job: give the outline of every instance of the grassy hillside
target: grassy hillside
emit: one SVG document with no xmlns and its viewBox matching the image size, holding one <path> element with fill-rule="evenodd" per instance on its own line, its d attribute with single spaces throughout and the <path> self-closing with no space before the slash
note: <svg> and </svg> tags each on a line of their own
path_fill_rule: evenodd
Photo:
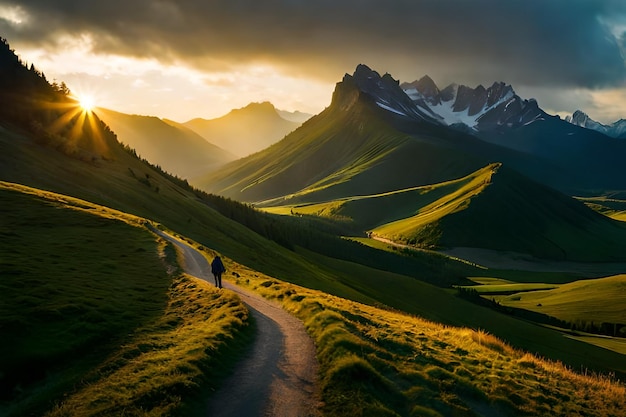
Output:
<svg viewBox="0 0 626 417">
<path fill-rule="evenodd" d="M 504 168 L 499 164 L 491 164 L 458 180 L 378 194 L 346 197 L 325 202 L 268 207 L 263 209 L 272 213 L 323 217 L 348 225 L 355 231 L 371 231 L 375 237 L 424 248 L 459 247 L 472 247 L 526 253 L 542 258 L 563 259 L 582 261 L 608 261 L 621 260 L 624 256 L 620 248 L 626 241 L 626 229 L 623 225 L 599 215 L 575 200 Z"/>
<path fill-rule="evenodd" d="M 118 140 L 136 150 L 139 155 L 154 164 L 160 166 L 167 171 L 183 178 L 190 178 L 204 174 L 226 163 L 236 159 L 234 155 L 208 142 L 201 136 L 185 127 L 155 117 L 126 114 L 107 109 L 99 108 L 95 110 L 99 117 L 117 134 Z"/>
<path fill-rule="evenodd" d="M 527 253 L 540 258 L 597 262 L 624 260 L 624 255 L 621 249 L 626 243 L 626 228 L 623 224 L 596 213 L 579 202 L 496 164 L 476 172 L 469 177 L 469 181 L 457 190 L 421 208 L 415 216 L 378 227 L 373 230 L 375 234 L 399 242 L 438 247 L 471 247 Z"/>
<path fill-rule="evenodd" d="M 415 279 L 412 261 L 425 267 L 418 272 L 427 275 L 446 274 L 447 261 L 427 256 L 411 261 L 408 254 L 396 255 L 375 250 L 359 253 L 351 262 L 341 258 L 343 253 L 334 247 L 320 253 L 295 245 L 288 249 L 250 230 L 244 218 L 238 223 L 213 209 L 203 195 L 190 189 L 185 182 L 167 175 L 137 158 L 132 150 L 122 148 L 111 131 L 106 129 L 93 115 L 78 111 L 75 103 L 57 91 L 51 97 L 61 101 L 63 106 L 55 107 L 27 96 L 29 103 L 19 102 L 20 119 L 7 116 L 14 107 L 0 108 L 0 179 L 60 192 L 150 219 L 209 248 L 219 251 L 235 261 L 254 269 L 253 274 L 263 274 L 373 305 L 380 304 L 449 324 L 486 329 L 514 345 L 564 362 L 576 369 L 584 367 L 626 375 L 624 356 L 562 337 L 559 333 L 508 317 L 459 299 L 453 293 Z M 390 161 L 412 169 L 408 172 L 432 183 L 436 177 L 446 177 L 475 164 L 462 153 L 451 153 L 434 144 L 439 138 L 428 136 L 416 137 L 394 133 L 392 140 L 421 150 L 436 149 L 416 162 L 411 153 L 396 151 Z M 387 140 L 378 141 L 379 136 L 355 136 L 355 144 L 348 141 L 354 137 L 348 135 L 322 152 L 330 162 L 343 155 L 353 162 L 354 149 L 366 150 L 358 156 L 382 173 L 377 145 L 386 145 Z M 354 174 L 355 182 L 367 190 L 372 184 L 383 192 L 390 191 L 376 179 L 385 178 L 358 171 L 361 164 L 355 161 L 343 178 L 328 177 L 328 186 L 318 188 L 330 196 L 344 194 L 351 186 L 342 180 Z M 348 123 L 341 113 L 349 103 L 343 102 L 330 115 Z M 48 263 L 33 260 L 32 267 L 43 272 Z M 303 239 L 317 240 L 302 227 L 297 230 Z M 137 349 L 131 348 L 131 355 L 142 351 L 143 341 L 138 341 Z M 357 130 L 345 130 L 346 134 L 358 130 L 360 119 L 350 121 Z M 316 141 L 311 137 L 309 141 L 310 150 L 314 151 Z M 290 176 L 284 173 L 280 181 L 287 181 Z M 413 182 L 411 176 L 405 176 L 402 181 Z M 358 95 L 342 98 L 361 100 Z M 372 106 L 363 106 L 364 111 L 371 112 Z M 270 238 L 273 229 L 263 233 Z M 368 145 L 361 149 L 360 142 Z M 448 160 L 451 155 L 459 158 Z"/>
<path fill-rule="evenodd" d="M 379 309 L 281 282 L 228 260 L 228 269 L 241 274 L 236 280 L 282 302 L 305 322 L 308 330 L 317 342 L 322 368 L 322 391 L 325 415 L 359 415 L 364 412 L 386 415 L 465 415 L 489 409 L 508 415 L 528 414 L 573 415 L 619 415 L 624 388 L 606 379 L 575 375 L 560 365 L 543 361 L 513 349 L 483 331 L 447 327 L 410 316 Z M 211 372 L 205 363 L 213 363 L 198 346 L 223 337 L 220 328 L 240 325 L 243 313 L 228 295 L 218 294 L 201 282 L 181 276 L 174 279 L 163 276 L 164 284 L 170 281 L 169 291 L 163 286 L 158 297 L 150 297 L 148 291 L 141 291 L 142 303 L 155 303 L 156 309 L 144 304 L 138 309 L 143 315 L 140 327 L 121 333 L 124 341 L 111 344 L 111 350 L 75 371 L 83 379 L 49 415 L 117 414 L 123 411 L 132 414 L 150 411 L 151 415 L 168 415 L 185 406 L 194 407 L 193 403 L 179 403 L 181 394 L 193 396 Z M 121 275 L 128 264 L 121 241 L 127 242 L 134 230 L 154 249 L 132 251 L 133 255 L 146 255 L 163 275 L 163 266 L 157 258 L 153 238 L 146 231 L 112 219 L 117 217 L 136 224 L 144 220 L 85 202 L 6 184 L 4 188 L 16 188 L 36 194 L 31 196 L 4 189 L 2 199 L 10 203 L 3 218 L 19 220 L 20 239 L 28 239 L 28 255 L 54 250 L 51 259 L 71 270 L 76 261 L 61 258 L 63 245 L 50 246 L 42 234 L 49 238 L 59 233 L 72 239 L 69 249 L 73 259 L 91 260 L 94 264 L 109 263 L 104 269 L 108 273 L 115 256 L 110 251 L 119 251 L 124 262 L 115 263 L 115 275 Z M 329 276 L 329 287 L 333 279 L 339 279 L 344 288 L 354 288 L 350 296 L 374 304 L 384 295 L 389 304 L 445 321 L 471 322 L 483 315 L 503 328 L 518 333 L 522 340 L 536 335 L 547 346 L 560 339 L 558 348 L 588 359 L 593 356 L 593 347 L 565 339 L 549 330 L 495 316 L 488 311 L 456 299 L 447 292 L 406 277 L 378 272 L 376 277 L 371 269 L 337 260 L 332 264 L 313 254 L 307 254 L 322 265 L 330 266 L 339 274 Z M 95 300 L 80 294 L 77 299 L 103 304 L 106 314 L 115 315 L 116 307 L 100 292 Z M 114 241 L 114 245 L 98 245 L 98 255 L 76 257 L 77 249 L 91 251 L 94 239 L 100 242 Z M 136 302 L 131 292 L 132 301 L 123 306 L 124 318 L 118 325 L 131 326 L 129 305 Z M 67 297 L 67 281 L 61 280 L 64 290 L 48 291 L 46 298 Z M 35 405 L 11 403 L 10 411 L 19 414 Z M 615 366 L 621 366 L 617 356 L 602 354 L 603 359 Z M 107 275 L 91 284 L 120 284 Z M 141 275 L 146 289 L 155 284 L 153 276 Z M 89 229 L 79 228 L 72 235 L 65 228 L 77 224 Z M 78 322 L 79 313 L 63 319 Z M 120 224 L 122 235 L 114 234 L 116 224 Z M 56 385 L 58 393 L 70 385 Z M 39 394 L 54 396 L 48 388 Z M 154 395 L 167 401 L 153 402 Z M 392 288 L 395 292 L 385 294 L 384 288 Z M 81 288 L 82 279 L 71 287 Z M 32 242 L 41 242 L 41 247 L 32 247 Z M 346 402 L 345 396 L 359 400 Z M 170 343 L 174 334 L 177 344 Z M 583 400 L 577 395 L 584 391 Z"/>
<path fill-rule="evenodd" d="M 326 202 L 280 206 L 259 207 L 263 210 L 272 213 L 326 217 L 341 223 L 348 223 L 355 230 L 363 231 L 370 230 L 382 225 L 413 216 L 423 207 L 439 199 L 451 194 L 471 181 L 471 175 L 458 180 L 454 180 L 439 184 L 416 187 L 372 195 L 346 197 Z"/>
<path fill-rule="evenodd" d="M 243 157 L 259 151 L 282 139 L 286 135 L 295 130 L 301 123 L 286 119 L 280 116 L 278 112 L 270 102 L 252 103 L 243 108 L 233 110 L 226 115 L 215 119 L 206 119 L 198 118 L 187 121 L 183 125 L 196 132 L 210 142 L 238 157 Z"/>
<path fill-rule="evenodd" d="M 0 346 L 0 414 L 7 416 L 36 415 L 138 415 L 145 412 L 155 416 L 168 415 L 202 402 L 201 394 L 215 383 L 223 369 L 221 363 L 236 346 L 233 342 L 247 326 L 247 310 L 234 295 L 217 291 L 207 284 L 177 272 L 175 255 L 172 249 L 143 227 L 143 219 L 72 198 L 17 185 L 0 183 L 0 232 L 3 242 L 0 246 L 0 268 L 3 272 L 0 284 L 0 326 L 3 330 L 3 342 Z"/>
<path fill-rule="evenodd" d="M 28 137 L 3 130 L 0 135 L 5 153 L 0 154 L 0 168 L 2 177 L 48 189 L 60 191 L 138 215 L 148 217 L 164 225 L 263 273 L 302 285 L 371 304 L 380 303 L 446 323 L 486 329 L 515 345 L 554 359 L 560 359 L 574 367 L 583 364 L 594 369 L 621 369 L 624 358 L 614 357 L 602 350 L 582 343 L 565 340 L 557 333 L 537 328 L 504 316 L 494 315 L 493 311 L 475 306 L 407 276 L 386 272 L 389 261 L 378 263 L 375 268 L 339 260 L 307 251 L 293 252 L 261 237 L 247 228 L 225 218 L 206 206 L 194 195 L 179 187 L 145 164 L 139 164 L 135 157 L 114 147 L 116 157 L 93 165 L 32 142 Z M 374 266 L 377 258 L 369 255 L 369 262 Z"/>
<path fill-rule="evenodd" d="M 478 415 L 509 416 L 517 415 L 584 416 L 621 416 L 626 405 L 626 392 L 624 386 L 608 378 L 576 374 L 559 363 L 550 362 L 515 349 L 484 331 L 444 326 L 413 316 L 372 307 L 285 283 L 239 268 L 240 277 L 237 281 L 278 302 L 305 322 L 307 330 L 316 342 L 320 367 L 323 410 L 325 415 L 426 416 L 474 416 Z"/>
<path fill-rule="evenodd" d="M 581 280 L 559 286 L 552 289 L 497 297 L 498 301 L 503 305 L 534 311 L 573 323 L 580 322 L 595 322 L 598 326 L 601 322 L 626 324 L 626 274 L 589 280 Z"/>
</svg>

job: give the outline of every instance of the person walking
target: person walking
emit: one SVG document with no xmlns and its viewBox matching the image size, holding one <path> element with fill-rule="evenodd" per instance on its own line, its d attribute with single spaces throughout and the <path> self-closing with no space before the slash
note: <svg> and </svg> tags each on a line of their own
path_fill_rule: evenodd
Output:
<svg viewBox="0 0 626 417">
<path fill-rule="evenodd" d="M 220 256 L 215 256 L 211 264 L 211 271 L 214 276 L 215 280 L 215 284 L 217 288 L 222 288 L 222 284 L 221 277 L 224 272 L 226 272 L 226 270 Z"/>
</svg>

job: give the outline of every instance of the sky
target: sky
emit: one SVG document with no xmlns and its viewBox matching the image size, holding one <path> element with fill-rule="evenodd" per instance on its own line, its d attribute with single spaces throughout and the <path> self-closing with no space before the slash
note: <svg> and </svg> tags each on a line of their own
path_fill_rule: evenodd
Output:
<svg viewBox="0 0 626 417">
<path fill-rule="evenodd" d="M 335 84 L 362 62 L 382 74 L 389 73 L 397 80 L 411 82 L 427 74 L 442 88 L 453 82 L 473 87 L 502 81 L 512 85 L 521 98 L 535 98 L 547 113 L 565 115 L 579 109 L 605 124 L 626 117 L 626 0 L 213 0 L 118 0 L 96 1 L 72 0 L 0 0 L 0 36 L 5 38 L 20 57 L 43 72 L 49 80 L 64 81 L 76 95 L 92 95 L 97 105 L 126 113 L 152 115 L 183 122 L 195 117 L 216 118 L 252 102 L 271 101 L 278 109 L 316 114 L 329 105 Z"/>
</svg>

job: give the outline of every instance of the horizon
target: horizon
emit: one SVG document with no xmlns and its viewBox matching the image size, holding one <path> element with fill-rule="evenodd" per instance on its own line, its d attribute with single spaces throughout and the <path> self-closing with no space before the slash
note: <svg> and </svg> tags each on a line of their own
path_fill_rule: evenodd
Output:
<svg viewBox="0 0 626 417">
<path fill-rule="evenodd" d="M 198 117 L 212 120 L 251 103 L 269 101 L 279 110 L 317 114 L 330 104 L 335 84 L 362 62 L 381 74 L 388 73 L 401 82 L 411 82 L 428 74 L 440 89 L 453 82 L 473 87 L 500 82 L 510 84 L 522 99 L 535 99 L 548 114 L 567 116 L 579 109 L 605 125 L 626 117 L 626 6 L 612 1 L 556 0 L 539 5 L 539 0 L 506 4 L 492 0 L 468 3 L 456 0 L 426 1 L 416 5 L 397 0 L 378 7 L 374 4 L 321 2 L 314 5 L 280 1 L 269 6 L 244 0 L 231 4 L 204 4 L 196 0 L 130 3 L 116 1 L 76 8 L 59 1 L 0 1 L 0 33 L 22 59 L 43 72 L 50 81 L 64 82 L 77 97 L 90 96 L 95 106 L 131 114 L 149 115 L 184 122 Z M 541 5 L 542 14 L 534 12 Z"/>
</svg>

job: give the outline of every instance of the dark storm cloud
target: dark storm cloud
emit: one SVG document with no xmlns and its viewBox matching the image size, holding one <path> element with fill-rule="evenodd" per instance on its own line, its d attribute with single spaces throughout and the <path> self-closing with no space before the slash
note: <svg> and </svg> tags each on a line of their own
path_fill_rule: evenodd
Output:
<svg viewBox="0 0 626 417">
<path fill-rule="evenodd" d="M 154 57 L 167 61 L 182 60 L 207 70 L 227 70 L 232 65 L 253 62 L 265 62 L 278 65 L 293 75 L 314 76 L 335 80 L 361 62 L 409 81 L 427 72 L 437 80 L 467 82 L 489 80 L 500 80 L 527 85 L 599 87 L 621 85 L 626 73 L 622 50 L 624 41 L 610 32 L 608 24 L 619 22 L 626 14 L 626 2 L 606 0 L 472 0 L 264 0 L 185 0 L 181 1 L 109 0 L 105 2 L 30 0 L 0 1 L 0 5 L 19 5 L 29 17 L 25 24 L 13 25 L 0 19 L 0 34 L 8 38 L 51 46 L 58 44 L 59 34 L 92 34 L 95 41 L 94 50 L 101 53 L 112 52 L 141 57 Z"/>
</svg>

